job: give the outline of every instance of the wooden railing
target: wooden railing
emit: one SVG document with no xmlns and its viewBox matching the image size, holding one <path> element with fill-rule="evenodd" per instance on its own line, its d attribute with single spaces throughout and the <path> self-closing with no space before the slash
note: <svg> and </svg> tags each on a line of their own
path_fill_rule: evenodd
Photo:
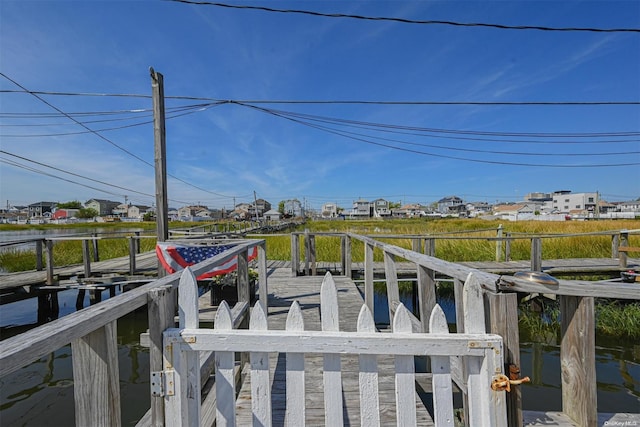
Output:
<svg viewBox="0 0 640 427">
<path fill-rule="evenodd" d="M 163 371 L 162 334 L 164 330 L 175 326 L 176 294 L 181 273 L 175 273 L 97 304 L 3 341 L 0 347 L 0 377 L 7 375 L 66 345 L 71 342 L 72 354 L 76 426 L 119 426 L 121 422 L 116 330 L 118 319 L 135 310 L 148 304 L 151 383 L 155 382 L 154 373 Z M 241 243 L 221 254 L 193 266 L 192 273 L 199 275 L 237 256 L 239 302 L 234 311 L 235 322 L 239 323 L 248 320 L 249 295 L 248 254 L 249 248 L 258 247 L 258 272 L 260 303 L 266 306 L 267 296 L 265 241 L 260 239 Z M 143 420 L 143 424 L 163 425 L 164 416 L 164 398 L 155 396 L 151 400 L 151 409 Z M 210 366 L 211 356 L 203 355 L 202 367 Z"/>
<path fill-rule="evenodd" d="M 498 228 L 422 235 L 377 234 L 368 236 L 380 240 L 395 240 L 399 239 L 411 241 L 411 250 L 431 256 L 436 256 L 437 241 L 484 241 L 495 242 L 495 261 L 512 261 L 512 243 L 518 240 L 530 240 L 530 259 L 531 271 L 542 271 L 543 249 L 543 240 L 554 239 L 601 236 L 609 236 L 611 240 L 611 259 L 619 259 L 619 267 L 623 269 L 628 267 L 628 253 L 640 251 L 638 247 L 629 246 L 630 236 L 640 236 L 640 230 L 624 230 L 569 234 L 517 234 L 505 232 L 501 225 Z M 291 233 L 292 274 L 302 272 L 313 275 L 317 272 L 316 237 L 336 237 L 341 239 L 341 268 L 345 275 L 351 277 L 351 268 L 352 262 L 350 242 L 348 236 L 352 233 L 330 232 L 311 232 L 307 231 Z M 495 236 L 478 236 L 482 233 L 495 233 Z"/>
<path fill-rule="evenodd" d="M 341 239 L 343 272 L 349 276 L 351 271 L 351 241 L 356 240 L 364 243 L 364 287 L 365 303 L 374 313 L 374 250 L 382 251 L 390 318 L 391 320 L 401 304 L 396 267 L 396 262 L 401 260 L 415 264 L 418 296 L 418 317 L 411 315 L 414 331 L 429 332 L 429 315 L 435 306 L 436 275 L 453 279 L 456 308 L 456 327 L 458 332 L 466 332 L 469 327 L 464 318 L 463 287 L 468 276 L 471 272 L 482 290 L 488 308 L 487 317 L 487 332 L 499 334 L 504 339 L 505 365 L 513 365 L 519 370 L 520 362 L 518 328 L 518 303 L 517 292 L 557 295 L 560 302 L 561 334 L 561 349 L 560 356 L 563 404 L 563 412 L 570 417 L 579 425 L 594 426 L 597 421 L 594 298 L 640 299 L 637 284 L 564 280 L 558 280 L 558 285 L 548 285 L 510 276 L 503 276 L 480 271 L 418 252 L 382 242 L 370 237 L 349 233 L 315 233 L 315 235 L 331 236 Z M 292 233 L 292 275 L 298 275 L 300 265 L 295 262 L 299 238 L 305 236 L 305 270 L 313 272 L 318 261 L 315 257 L 314 233 Z M 520 389 L 515 388 L 508 398 L 509 425 L 522 426 Z M 467 386 L 462 375 L 454 375 L 454 379 L 464 393 Z M 621 237 L 619 243 L 624 246 L 625 238 Z M 417 236 L 416 240 L 431 239 Z M 621 232 L 620 236 L 625 236 L 626 232 Z"/>
<path fill-rule="evenodd" d="M 99 248 L 99 242 L 106 240 L 128 240 L 129 268 L 129 274 L 134 275 L 136 271 L 136 261 L 137 255 L 141 253 L 140 246 L 141 239 L 155 239 L 155 236 L 143 235 L 139 232 L 134 232 L 129 235 L 123 237 L 121 233 L 112 233 L 102 234 L 94 233 L 91 235 L 71 236 L 41 237 L 30 239 L 23 239 L 0 244 L 4 247 L 31 245 L 35 248 L 34 253 L 35 257 L 36 271 L 41 271 L 46 270 L 46 284 L 51 285 L 55 284 L 55 268 L 65 266 L 56 266 L 54 260 L 54 246 L 56 242 L 67 241 L 80 241 L 82 245 L 83 270 L 85 279 L 92 276 L 91 266 L 92 262 L 99 262 L 101 259 Z"/>
<path fill-rule="evenodd" d="M 201 426 L 201 386 L 199 376 L 191 374 L 198 366 L 198 351 L 215 352 L 216 404 L 216 426 L 236 426 L 235 352 L 250 352 L 252 421 L 254 425 L 272 426 L 272 404 L 269 353 L 286 353 L 286 367 L 285 418 L 289 426 L 306 426 L 304 354 L 321 354 L 323 358 L 324 426 L 343 426 L 343 384 L 341 374 L 341 355 L 358 355 L 360 414 L 361 425 L 380 425 L 377 356 L 392 356 L 395 360 L 396 425 L 416 425 L 415 382 L 414 356 L 430 356 L 433 368 L 432 389 L 435 426 L 453 425 L 454 416 L 451 361 L 460 361 L 469 398 L 469 418 L 471 426 L 506 426 L 505 390 L 494 390 L 489 386 L 502 372 L 502 338 L 484 332 L 484 322 L 484 303 L 479 285 L 471 276 L 464 287 L 465 315 L 471 325 L 465 334 L 449 334 L 444 312 L 436 305 L 429 317 L 429 333 L 415 332 L 407 309 L 399 303 L 392 322 L 393 333 L 377 333 L 371 311 L 364 304 L 358 317 L 357 332 L 339 331 L 338 299 L 336 287 L 330 272 L 325 275 L 320 292 L 322 331 L 305 331 L 302 311 L 296 301 L 290 306 L 285 330 L 268 330 L 266 313 L 260 305 L 253 309 L 249 330 L 238 330 L 233 327 L 232 314 L 225 301 L 220 305 L 214 324 L 216 329 L 199 329 L 197 286 L 194 275 L 186 269 L 180 281 L 179 296 L 180 328 L 166 330 L 164 334 L 165 376 L 171 379 L 166 388 L 165 422 L 169 426 Z"/>
</svg>

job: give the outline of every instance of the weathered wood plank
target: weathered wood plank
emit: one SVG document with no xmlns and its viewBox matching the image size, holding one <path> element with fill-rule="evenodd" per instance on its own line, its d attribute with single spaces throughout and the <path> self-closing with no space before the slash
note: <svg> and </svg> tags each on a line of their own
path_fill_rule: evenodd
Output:
<svg viewBox="0 0 640 427">
<path fill-rule="evenodd" d="M 75 414 L 76 426 L 121 426 L 121 421 L 117 337 L 117 322 L 114 321 L 78 339 L 71 341 L 74 384 Z"/>
</svg>

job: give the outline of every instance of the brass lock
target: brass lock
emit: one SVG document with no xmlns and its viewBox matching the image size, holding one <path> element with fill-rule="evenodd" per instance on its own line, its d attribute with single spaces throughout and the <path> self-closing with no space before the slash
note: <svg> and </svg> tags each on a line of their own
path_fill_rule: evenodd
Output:
<svg viewBox="0 0 640 427">
<path fill-rule="evenodd" d="M 523 378 L 519 378 L 520 370 L 518 366 L 511 364 L 509 367 L 509 378 L 505 375 L 501 374 L 494 376 L 491 386 L 492 390 L 497 391 L 504 391 L 511 392 L 511 386 L 521 385 L 522 383 L 526 383 L 530 382 L 530 378 L 528 376 Z"/>
</svg>

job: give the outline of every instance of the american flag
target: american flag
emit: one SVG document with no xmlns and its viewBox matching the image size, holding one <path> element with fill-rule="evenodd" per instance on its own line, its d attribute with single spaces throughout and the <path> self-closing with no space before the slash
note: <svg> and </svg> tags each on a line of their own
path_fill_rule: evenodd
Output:
<svg viewBox="0 0 640 427">
<path fill-rule="evenodd" d="M 158 242 L 156 248 L 156 253 L 159 260 L 167 272 L 172 273 L 179 271 L 188 266 L 193 265 L 220 254 L 225 251 L 234 247 L 234 245 L 224 245 L 212 246 L 196 245 L 178 244 L 170 242 Z M 196 279 L 200 280 L 214 276 L 228 273 L 236 269 L 237 265 L 237 256 L 235 256 L 224 263 L 201 275 Z M 249 249 L 248 258 L 249 261 L 257 257 L 257 247 L 253 247 Z"/>
</svg>

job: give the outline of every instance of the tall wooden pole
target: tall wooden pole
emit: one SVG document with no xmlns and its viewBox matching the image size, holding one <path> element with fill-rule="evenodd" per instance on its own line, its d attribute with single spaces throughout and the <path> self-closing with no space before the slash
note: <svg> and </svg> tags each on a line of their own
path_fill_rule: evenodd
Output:
<svg viewBox="0 0 640 427">
<path fill-rule="evenodd" d="M 156 206 L 157 242 L 165 242 L 168 238 L 168 212 L 167 189 L 166 154 L 165 108 L 164 103 L 164 98 L 163 75 L 154 71 L 151 67 L 150 72 L 152 84 L 153 114 L 154 112 L 154 136 L 155 168 Z M 158 268 L 158 277 L 164 276 L 164 270 L 159 263 Z"/>
</svg>

